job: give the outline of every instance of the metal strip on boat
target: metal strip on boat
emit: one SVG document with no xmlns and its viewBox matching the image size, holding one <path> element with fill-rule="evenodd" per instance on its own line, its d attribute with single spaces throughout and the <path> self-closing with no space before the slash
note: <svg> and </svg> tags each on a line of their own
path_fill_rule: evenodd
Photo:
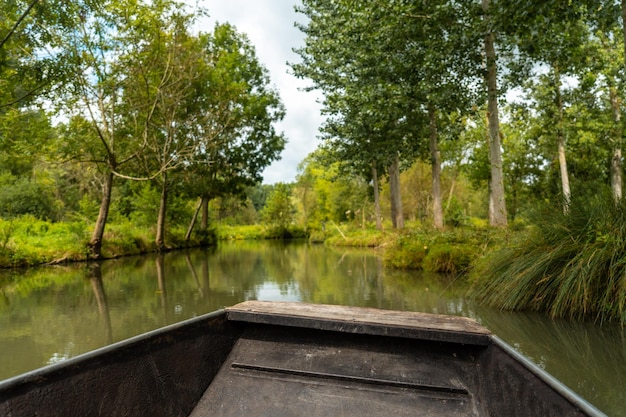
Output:
<svg viewBox="0 0 626 417">
<path fill-rule="evenodd" d="M 530 360 L 494 334 L 491 338 L 494 344 L 527 369 L 536 376 L 542 380 L 562 396 L 579 409 L 588 415 L 594 417 L 607 417 L 607 415 L 581 397 L 568 387 L 544 370 Z"/>
<path fill-rule="evenodd" d="M 232 369 L 238 369 L 288 375 L 301 377 L 334 380 L 372 385 L 385 386 L 400 388 L 406 388 L 425 391 L 464 395 L 470 395 L 466 389 L 449 386 L 438 386 L 421 383 L 398 381 L 337 374 L 321 372 L 305 371 L 290 369 L 274 367 L 251 365 L 239 363 L 231 363 Z"/>
</svg>

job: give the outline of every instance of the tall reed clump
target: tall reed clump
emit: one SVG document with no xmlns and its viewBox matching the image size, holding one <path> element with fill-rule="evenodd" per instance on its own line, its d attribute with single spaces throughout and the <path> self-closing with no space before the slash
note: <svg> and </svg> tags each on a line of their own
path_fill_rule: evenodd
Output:
<svg viewBox="0 0 626 417">
<path fill-rule="evenodd" d="M 565 317 L 581 319 L 590 318 L 597 321 L 616 320 L 626 324 L 626 201 L 616 202 L 609 196 L 595 196 L 590 198 L 572 200 L 567 214 L 555 207 L 540 210 L 533 222 L 533 226 L 524 239 L 517 243 L 488 255 L 474 271 L 475 284 L 470 293 L 476 300 L 487 305 L 508 310 L 525 310 L 546 312 L 555 317 Z"/>
</svg>

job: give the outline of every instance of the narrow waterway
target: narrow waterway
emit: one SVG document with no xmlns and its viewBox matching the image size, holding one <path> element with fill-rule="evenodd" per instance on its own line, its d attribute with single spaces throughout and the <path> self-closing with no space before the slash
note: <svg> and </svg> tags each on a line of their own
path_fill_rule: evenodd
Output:
<svg viewBox="0 0 626 417">
<path fill-rule="evenodd" d="M 0 271 L 0 379 L 8 378 L 171 323 L 200 315 L 248 299 L 296 301 L 361 306 L 468 316 L 474 318 L 610 416 L 626 416 L 626 330 L 612 324 L 602 326 L 551 320 L 539 314 L 505 313 L 475 306 L 464 298 L 465 287 L 450 277 L 386 269 L 374 251 L 330 248 L 314 245 L 273 242 L 238 242 L 223 244 L 212 250 L 197 250 L 111 260 L 95 264 L 35 268 L 25 271 Z"/>
</svg>

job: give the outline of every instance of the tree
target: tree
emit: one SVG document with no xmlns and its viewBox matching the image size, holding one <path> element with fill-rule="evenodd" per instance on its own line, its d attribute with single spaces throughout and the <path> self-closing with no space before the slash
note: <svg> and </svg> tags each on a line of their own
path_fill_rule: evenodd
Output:
<svg viewBox="0 0 626 417">
<path fill-rule="evenodd" d="M 482 0 L 482 6 L 485 17 L 486 34 L 484 39 L 486 68 L 487 103 L 487 116 L 489 123 L 488 137 L 489 141 L 489 155 L 491 172 L 490 181 L 489 220 L 491 225 L 497 227 L 506 227 L 508 223 L 504 188 L 502 158 L 501 153 L 500 126 L 498 101 L 499 95 L 497 84 L 497 57 L 495 47 L 495 34 L 493 26 L 493 16 L 491 16 L 490 0 Z"/>
<path fill-rule="evenodd" d="M 4 109 L 16 106 L 20 107 L 31 104 L 40 97 L 45 95 L 68 79 L 67 66 L 67 56 L 63 38 L 58 36 L 58 31 L 73 27 L 76 22 L 76 9 L 62 1 L 16 0 L 2 3 L 0 10 L 3 18 L 0 22 L 0 115 Z"/>
<path fill-rule="evenodd" d="M 592 64 L 588 65 L 591 71 L 600 75 L 600 81 L 607 96 L 612 117 L 612 125 L 609 137 L 612 149 L 610 167 L 610 182 L 613 195 L 616 200 L 621 200 L 623 187 L 622 146 L 624 132 L 622 114 L 623 91 L 626 84 L 625 74 L 626 66 L 626 57 L 625 53 L 626 45 L 626 1 L 621 1 L 621 5 L 614 3 L 606 7 L 606 11 L 601 10 L 595 15 L 590 16 L 589 27 L 594 33 L 587 42 L 586 49 L 591 57 Z"/>
<path fill-rule="evenodd" d="M 362 176 L 341 167 L 341 162 L 333 162 L 333 158 L 329 158 L 324 149 L 319 149 L 307 156 L 300 165 L 296 183 L 293 188 L 292 192 L 299 202 L 299 210 L 302 216 L 301 222 L 307 229 L 320 230 L 328 221 L 341 222 L 353 220 L 361 222 L 371 219 L 370 207 L 371 201 L 369 190 L 370 186 L 364 181 Z"/>
<path fill-rule="evenodd" d="M 203 93 L 204 109 L 202 125 L 208 127 L 202 134 L 203 146 L 195 157 L 195 161 L 185 167 L 185 183 L 189 194 L 200 199 L 198 210 L 203 211 L 202 230 L 207 228 L 208 203 L 211 199 L 228 195 L 243 196 L 247 188 L 261 182 L 261 171 L 280 156 L 286 141 L 282 134 L 276 133 L 274 123 L 284 118 L 284 110 L 277 92 L 270 88 L 267 71 L 258 61 L 254 49 L 245 36 L 237 33 L 233 26 L 225 24 L 216 26 L 212 33 L 202 37 L 205 64 L 207 69 L 204 81 L 196 83 L 196 91 Z M 192 219 L 191 231 L 196 220 Z"/>
<path fill-rule="evenodd" d="M 439 228 L 444 227 L 440 188 L 441 157 L 438 148 L 438 114 L 468 109 L 476 97 L 480 60 L 478 38 L 472 30 L 473 6 L 458 2 L 413 2 L 372 0 L 355 6 L 352 2 L 335 2 L 305 1 L 300 11 L 310 18 L 309 25 L 301 28 L 306 35 L 306 46 L 298 51 L 304 62 L 292 66 L 298 76 L 310 78 L 325 94 L 324 110 L 330 117 L 323 130 L 329 147 L 336 148 L 344 159 L 358 166 L 383 165 L 389 169 L 393 217 L 394 225 L 402 226 L 401 203 L 396 186 L 400 162 L 404 165 L 423 155 L 429 146 L 433 175 L 434 224 Z"/>
<path fill-rule="evenodd" d="M 268 197 L 265 208 L 263 209 L 262 214 L 263 221 L 279 229 L 284 234 L 285 234 L 289 225 L 293 222 L 295 214 L 295 208 L 291 199 L 292 194 L 290 185 L 282 183 L 277 183 Z"/>
<path fill-rule="evenodd" d="M 142 17 L 130 37 L 140 45 L 138 49 L 122 56 L 121 60 L 129 71 L 130 82 L 125 85 L 123 90 L 124 100 L 127 106 L 126 121 L 133 137 L 141 137 L 142 152 L 136 155 L 137 164 L 144 177 L 154 180 L 160 188 L 160 199 L 156 230 L 156 246 L 160 250 L 165 248 L 165 227 L 167 204 L 174 173 L 190 165 L 196 156 L 203 148 L 205 131 L 211 126 L 205 123 L 202 93 L 195 88 L 205 76 L 207 69 L 203 62 L 202 45 L 198 37 L 191 35 L 186 28 L 192 25 L 194 16 L 185 12 L 181 5 L 159 1 L 160 10 Z M 144 36 L 150 34 L 148 42 L 141 42 L 139 36 Z"/>
<path fill-rule="evenodd" d="M 121 54 L 137 54 L 137 37 L 132 35 L 137 28 L 136 22 L 153 12 L 141 2 L 126 6 L 112 1 L 105 4 L 96 3 L 74 4 L 73 9 L 79 23 L 74 27 L 69 28 L 59 34 L 67 39 L 66 47 L 71 59 L 69 69 L 71 78 L 64 91 L 64 96 L 59 109 L 69 120 L 64 138 L 60 142 L 61 153 L 69 159 L 82 163 L 89 163 L 97 166 L 103 179 L 102 183 L 100 208 L 94 229 L 88 246 L 93 258 L 100 257 L 103 238 L 111 204 L 111 198 L 115 177 L 129 178 L 129 172 L 122 171 L 144 148 L 140 137 L 130 134 L 124 120 L 127 108 L 122 91 L 131 80 L 128 67 L 120 59 Z"/>
<path fill-rule="evenodd" d="M 297 76 L 311 78 L 315 86 L 325 92 L 324 111 L 329 117 L 323 129 L 326 140 L 334 153 L 352 165 L 356 171 L 372 173 L 371 167 L 385 166 L 394 185 L 399 173 L 399 158 L 410 159 L 419 145 L 416 133 L 416 120 L 420 119 L 422 112 L 408 99 L 406 87 L 394 73 L 394 66 L 385 58 L 388 54 L 385 50 L 386 45 L 373 41 L 377 38 L 388 39 L 391 28 L 384 19 L 390 9 L 381 2 L 373 1 L 360 5 L 357 11 L 349 2 L 328 3 L 317 1 L 306 1 L 298 10 L 310 18 L 308 25 L 299 27 L 306 35 L 306 46 L 298 51 L 303 58 L 303 63 L 292 65 Z M 398 227 L 404 226 L 398 187 L 394 187 L 392 195 L 395 210 L 393 217 L 394 225 Z"/>
</svg>

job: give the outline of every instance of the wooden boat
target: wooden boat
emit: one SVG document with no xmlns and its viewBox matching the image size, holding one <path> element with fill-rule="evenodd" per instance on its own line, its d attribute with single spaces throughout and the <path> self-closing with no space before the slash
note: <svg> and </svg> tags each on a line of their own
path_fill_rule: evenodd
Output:
<svg viewBox="0 0 626 417">
<path fill-rule="evenodd" d="M 475 321 L 467 318 L 338 306 L 249 301 L 216 312 L 155 331 L 4 381 L 0 383 L 0 415 L 5 416 L 248 416 L 360 416 L 559 416 L 603 416 L 601 412 L 526 359 Z"/>
</svg>

